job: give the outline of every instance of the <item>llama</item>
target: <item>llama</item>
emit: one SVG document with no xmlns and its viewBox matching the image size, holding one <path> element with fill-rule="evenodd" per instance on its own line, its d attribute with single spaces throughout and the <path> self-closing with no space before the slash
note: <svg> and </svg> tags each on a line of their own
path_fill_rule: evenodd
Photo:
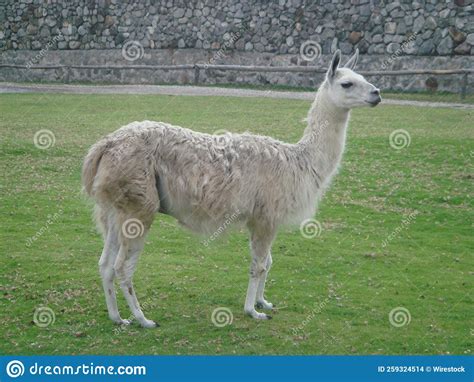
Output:
<svg viewBox="0 0 474 382">
<path fill-rule="evenodd" d="M 245 313 L 256 319 L 268 319 L 272 317 L 255 309 L 271 310 L 274 306 L 264 298 L 265 282 L 272 263 L 271 247 L 279 226 L 286 224 L 295 224 L 314 215 L 318 202 L 338 168 L 344 149 L 350 108 L 362 106 L 376 106 L 381 100 L 379 90 L 353 71 L 358 59 L 358 50 L 343 67 L 339 67 L 341 55 L 338 50 L 333 57 L 325 78 L 308 113 L 307 126 L 300 141 L 295 144 L 288 144 L 269 137 L 247 134 L 208 135 L 160 122 L 134 122 L 119 129 L 92 146 L 84 161 L 82 177 L 85 192 L 94 199 L 96 221 L 103 234 L 104 246 L 99 265 L 110 319 L 119 324 L 130 324 L 128 320 L 122 319 L 118 311 L 113 279 L 117 277 L 124 296 L 136 320 L 144 327 L 156 327 L 155 323 L 144 316 L 133 288 L 132 277 L 147 234 L 156 213 L 172 215 L 185 227 L 199 233 L 213 232 L 224 223 L 230 214 L 249 229 L 251 260 L 249 281 L 244 308 Z"/>
</svg>

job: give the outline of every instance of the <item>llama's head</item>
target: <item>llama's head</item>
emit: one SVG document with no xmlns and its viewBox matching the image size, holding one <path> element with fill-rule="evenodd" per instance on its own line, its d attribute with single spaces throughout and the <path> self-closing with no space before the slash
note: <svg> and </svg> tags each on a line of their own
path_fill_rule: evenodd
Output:
<svg viewBox="0 0 474 382">
<path fill-rule="evenodd" d="M 326 76 L 327 84 L 329 91 L 329 96 L 334 104 L 339 107 L 351 109 L 351 108 L 365 106 L 375 106 L 381 102 L 380 91 L 372 84 L 367 81 L 364 77 L 353 71 L 358 61 L 359 53 L 357 48 L 355 54 L 349 60 L 344 67 L 338 67 L 341 59 L 341 54 L 339 50 L 335 52 Z"/>
</svg>

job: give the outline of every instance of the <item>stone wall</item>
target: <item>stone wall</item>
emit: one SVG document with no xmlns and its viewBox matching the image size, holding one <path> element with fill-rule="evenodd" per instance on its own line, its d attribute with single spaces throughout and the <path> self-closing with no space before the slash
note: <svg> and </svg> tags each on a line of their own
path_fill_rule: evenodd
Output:
<svg viewBox="0 0 474 382">
<path fill-rule="evenodd" d="M 248 0 L 161 1 L 75 0 L 66 2 L 51 0 L 0 0 L 0 40 L 1 62 L 28 65 L 60 63 L 58 64 L 167 64 L 200 63 L 260 65 L 324 65 L 329 55 L 337 49 L 348 55 L 357 47 L 363 55 L 362 63 L 365 69 L 416 69 L 423 68 L 444 69 L 472 67 L 474 52 L 474 15 L 472 3 L 467 0 L 441 1 L 321 0 L 317 1 L 293 0 L 266 1 Z M 311 85 L 315 79 L 307 74 L 261 74 L 208 71 L 200 77 L 200 81 L 215 82 L 283 83 L 293 85 Z M 103 70 L 89 73 L 90 81 L 113 81 L 166 83 L 191 81 L 193 73 L 156 71 L 151 75 L 130 70 L 112 75 Z M 402 89 L 425 89 L 427 85 L 444 90 L 459 91 L 460 78 L 439 77 L 433 86 L 433 79 L 427 75 L 416 78 L 382 78 L 386 86 Z M 58 72 L 31 70 L 25 73 L 20 70 L 2 68 L 0 72 L 0 80 L 29 79 L 65 80 Z M 69 80 L 87 80 L 88 70 L 74 70 L 67 74 Z"/>
</svg>

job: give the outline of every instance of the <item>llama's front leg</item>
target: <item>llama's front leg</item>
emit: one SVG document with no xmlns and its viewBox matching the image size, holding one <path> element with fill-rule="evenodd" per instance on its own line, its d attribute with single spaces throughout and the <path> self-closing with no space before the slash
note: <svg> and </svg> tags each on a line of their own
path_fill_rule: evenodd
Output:
<svg viewBox="0 0 474 382">
<path fill-rule="evenodd" d="M 259 278 L 258 276 L 254 276 L 254 274 L 258 273 L 258 268 L 254 267 L 251 271 L 250 279 L 249 281 L 244 309 L 245 313 L 256 319 L 271 319 L 271 316 L 264 313 L 257 312 L 255 309 L 256 295 L 258 286 Z"/>
<path fill-rule="evenodd" d="M 265 300 L 264 296 L 264 292 L 266 280 L 272 264 L 272 258 L 271 253 L 269 253 L 266 260 L 265 272 L 262 275 L 260 279 L 258 284 L 256 298 L 257 308 L 264 309 L 271 309 L 273 308 L 273 304 Z"/>
<path fill-rule="evenodd" d="M 253 233 L 252 232 L 251 243 L 251 249 L 252 259 L 250 269 L 250 276 L 244 309 L 247 314 L 256 319 L 271 319 L 271 316 L 264 313 L 256 312 L 255 307 L 257 293 L 262 277 L 265 277 L 266 271 L 267 260 L 270 252 L 271 244 L 274 235 L 259 236 Z"/>
<path fill-rule="evenodd" d="M 132 313 L 142 327 L 149 328 L 157 327 L 157 325 L 154 321 L 147 319 L 142 311 L 134 290 L 132 282 L 132 278 L 138 259 L 140 253 L 143 247 L 144 239 L 140 238 L 138 239 L 134 239 L 130 245 L 125 239 L 120 248 L 119 254 L 114 266 L 122 291 Z"/>
</svg>

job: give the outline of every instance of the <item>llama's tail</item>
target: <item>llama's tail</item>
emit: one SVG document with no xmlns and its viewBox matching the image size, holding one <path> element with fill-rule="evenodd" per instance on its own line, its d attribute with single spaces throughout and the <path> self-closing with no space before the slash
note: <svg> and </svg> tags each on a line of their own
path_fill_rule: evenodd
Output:
<svg viewBox="0 0 474 382">
<path fill-rule="evenodd" d="M 92 146 L 84 160 L 82 171 L 82 180 L 83 190 L 87 195 L 92 196 L 93 192 L 92 191 L 94 182 L 98 169 L 98 167 L 107 147 L 107 142 L 104 140 L 102 140 Z"/>
</svg>

